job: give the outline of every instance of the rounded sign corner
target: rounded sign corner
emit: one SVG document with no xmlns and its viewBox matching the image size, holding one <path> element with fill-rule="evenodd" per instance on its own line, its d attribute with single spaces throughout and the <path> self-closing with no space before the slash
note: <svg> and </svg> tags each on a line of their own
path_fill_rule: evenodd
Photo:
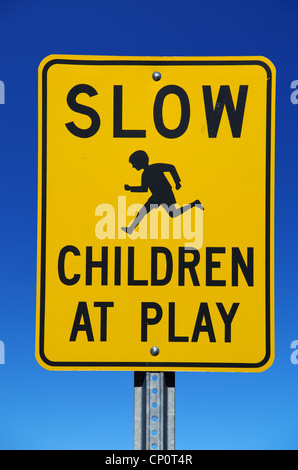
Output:
<svg viewBox="0 0 298 470">
<path fill-rule="evenodd" d="M 264 56 L 258 56 L 260 57 L 256 57 L 256 58 L 259 63 L 259 65 L 265 69 L 268 75 L 274 78 L 276 77 L 276 68 L 274 64 L 271 60 Z"/>
<path fill-rule="evenodd" d="M 58 56 L 54 54 L 51 54 L 43 58 L 39 64 L 38 69 L 41 74 L 46 68 L 46 70 L 54 63 L 55 63 L 59 56 Z"/>
<path fill-rule="evenodd" d="M 255 371 L 258 372 L 264 372 L 268 370 L 273 364 L 274 363 L 275 357 L 274 351 L 272 351 L 272 352 L 268 354 L 268 359 L 266 356 L 263 362 L 262 360 L 261 366 Z"/>
<path fill-rule="evenodd" d="M 41 352 L 37 349 L 36 348 L 35 354 L 35 358 L 37 362 L 42 368 L 50 371 L 57 370 L 52 365 L 51 361 L 47 359 L 43 352 Z"/>
</svg>

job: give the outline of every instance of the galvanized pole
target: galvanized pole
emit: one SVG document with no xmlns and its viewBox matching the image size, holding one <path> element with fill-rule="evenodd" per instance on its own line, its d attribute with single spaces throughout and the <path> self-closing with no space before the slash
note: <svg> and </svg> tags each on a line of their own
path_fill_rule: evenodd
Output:
<svg viewBox="0 0 298 470">
<path fill-rule="evenodd" d="M 134 372 L 134 446 L 135 450 L 175 450 L 175 372 Z"/>
</svg>

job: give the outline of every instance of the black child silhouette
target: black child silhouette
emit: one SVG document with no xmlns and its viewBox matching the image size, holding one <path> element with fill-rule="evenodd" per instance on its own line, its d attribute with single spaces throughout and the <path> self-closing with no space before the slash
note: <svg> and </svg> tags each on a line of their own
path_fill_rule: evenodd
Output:
<svg viewBox="0 0 298 470">
<path fill-rule="evenodd" d="M 131 186 L 126 184 L 124 187 L 126 191 L 137 192 L 146 192 L 150 190 L 152 194 L 151 196 L 140 210 L 132 222 L 129 227 L 122 227 L 122 230 L 130 234 L 131 234 L 148 212 L 161 205 L 172 218 L 176 217 L 195 206 L 195 205 L 204 210 L 202 205 L 198 199 L 182 207 L 175 207 L 176 200 L 169 182 L 164 173 L 169 171 L 174 181 L 178 191 L 181 187 L 180 178 L 174 165 L 163 163 L 158 163 L 149 165 L 149 159 L 147 153 L 139 149 L 130 156 L 129 161 L 137 171 L 143 170 L 141 186 Z"/>
</svg>

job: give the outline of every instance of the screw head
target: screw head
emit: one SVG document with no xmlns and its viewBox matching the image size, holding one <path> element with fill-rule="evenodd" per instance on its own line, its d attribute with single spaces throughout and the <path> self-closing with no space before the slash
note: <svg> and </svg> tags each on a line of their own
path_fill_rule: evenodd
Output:
<svg viewBox="0 0 298 470">
<path fill-rule="evenodd" d="M 159 81 L 161 78 L 161 73 L 156 71 L 157 72 L 154 72 L 152 76 L 155 81 Z"/>
<path fill-rule="evenodd" d="M 157 356 L 159 353 L 160 352 L 158 347 L 155 346 L 151 348 L 150 351 L 150 352 L 152 356 Z"/>
</svg>

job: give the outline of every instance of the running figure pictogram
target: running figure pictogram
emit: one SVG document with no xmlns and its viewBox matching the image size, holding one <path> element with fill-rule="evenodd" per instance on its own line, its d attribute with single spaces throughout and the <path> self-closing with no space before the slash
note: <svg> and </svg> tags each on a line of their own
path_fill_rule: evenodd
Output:
<svg viewBox="0 0 298 470">
<path fill-rule="evenodd" d="M 195 206 L 199 207 L 202 211 L 204 209 L 201 203 L 198 199 L 182 207 L 176 207 L 176 200 L 170 184 L 164 173 L 169 171 L 174 181 L 178 191 L 181 187 L 180 178 L 174 165 L 163 163 L 158 163 L 149 165 L 149 158 L 146 152 L 139 149 L 130 156 L 129 161 L 137 171 L 143 170 L 141 186 L 124 185 L 125 190 L 133 192 L 146 192 L 150 190 L 152 194 L 151 196 L 140 210 L 132 222 L 129 227 L 122 227 L 122 230 L 130 234 L 131 234 L 141 221 L 151 210 L 160 206 L 161 205 L 167 212 L 170 217 L 175 218 Z"/>
</svg>

